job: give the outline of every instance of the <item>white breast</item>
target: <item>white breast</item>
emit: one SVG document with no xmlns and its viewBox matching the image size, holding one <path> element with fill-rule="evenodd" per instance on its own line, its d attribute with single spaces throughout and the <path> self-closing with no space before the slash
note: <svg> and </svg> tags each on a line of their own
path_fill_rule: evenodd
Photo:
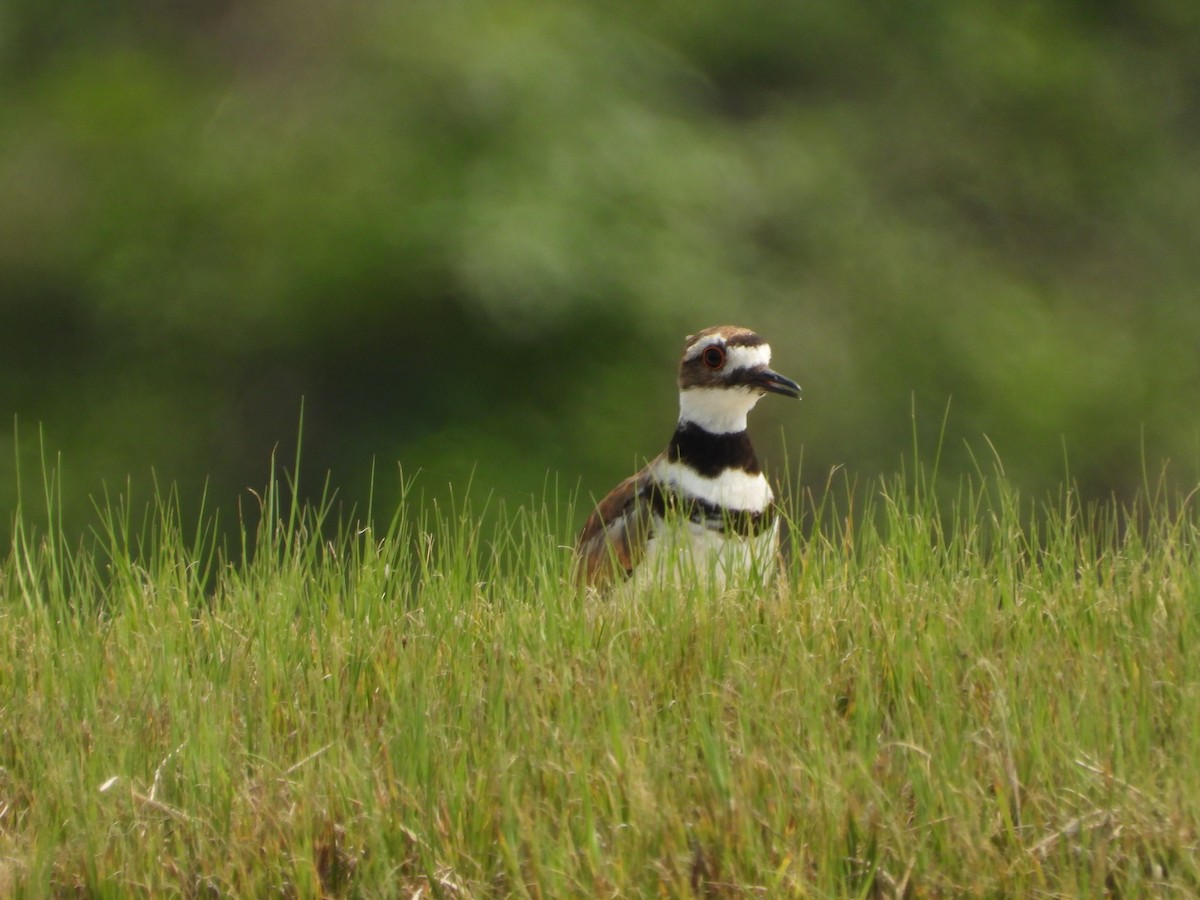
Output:
<svg viewBox="0 0 1200 900">
<path fill-rule="evenodd" d="M 746 537 L 715 531 L 695 522 L 656 518 L 644 557 L 623 589 L 633 597 L 656 588 L 707 591 L 723 591 L 730 588 L 763 586 L 772 582 L 778 569 L 778 544 L 779 522 L 775 521 L 761 533 Z"/>
<path fill-rule="evenodd" d="M 680 462 L 663 459 L 655 467 L 654 477 L 661 483 L 673 487 L 686 497 L 691 497 L 733 511 L 763 512 L 773 500 L 773 493 L 767 480 L 761 472 L 753 475 L 740 470 L 726 469 L 715 477 L 710 478 L 702 476 Z"/>
<path fill-rule="evenodd" d="M 708 527 L 685 516 L 668 514 L 666 518 L 655 516 L 644 557 L 635 571 L 627 589 L 635 594 L 654 588 L 675 587 L 722 591 L 730 587 L 762 585 L 772 581 L 778 566 L 779 521 L 775 521 L 759 533 L 747 536 Z M 668 490 L 734 512 L 763 513 L 773 501 L 773 492 L 762 473 L 752 475 L 740 470 L 726 469 L 714 478 L 706 478 L 685 465 L 663 458 L 654 465 L 654 477 Z"/>
</svg>

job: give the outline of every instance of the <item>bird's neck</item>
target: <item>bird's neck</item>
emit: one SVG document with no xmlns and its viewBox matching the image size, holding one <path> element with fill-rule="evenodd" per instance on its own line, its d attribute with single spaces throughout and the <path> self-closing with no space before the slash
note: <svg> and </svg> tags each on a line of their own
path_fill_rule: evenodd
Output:
<svg viewBox="0 0 1200 900">
<path fill-rule="evenodd" d="M 656 484 L 665 487 L 670 495 L 687 504 L 693 504 L 718 519 L 726 512 L 745 513 L 752 516 L 755 529 L 761 524 L 760 517 L 767 512 L 773 502 L 773 493 L 761 470 L 747 432 L 712 433 L 692 422 L 680 421 L 667 450 L 655 465 L 653 475 Z"/>
<path fill-rule="evenodd" d="M 656 466 L 654 474 L 655 481 L 668 487 L 672 493 L 688 501 L 700 503 L 706 508 L 741 511 L 757 515 L 768 509 L 773 499 L 771 488 L 762 473 L 746 428 L 746 415 L 758 397 L 738 389 L 689 389 L 680 392 L 681 410 L 678 424 L 665 453 Z"/>
<path fill-rule="evenodd" d="M 669 443 L 666 454 L 668 462 L 683 465 L 702 478 L 715 479 L 727 471 L 753 476 L 759 475 L 761 471 L 758 460 L 747 431 L 744 427 L 739 431 L 714 433 L 693 422 L 681 419 Z"/>
</svg>

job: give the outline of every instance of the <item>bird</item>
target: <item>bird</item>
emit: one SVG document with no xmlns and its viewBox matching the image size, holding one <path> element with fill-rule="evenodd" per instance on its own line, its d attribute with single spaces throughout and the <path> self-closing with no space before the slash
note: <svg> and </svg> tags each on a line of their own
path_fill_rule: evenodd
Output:
<svg viewBox="0 0 1200 900">
<path fill-rule="evenodd" d="M 769 393 L 800 399 L 800 385 L 770 368 L 772 350 L 763 337 L 748 328 L 727 325 L 708 328 L 687 337 L 678 371 L 679 417 L 667 448 L 634 475 L 621 482 L 594 507 L 577 540 L 575 558 L 576 580 L 591 591 L 605 593 L 624 583 L 651 584 L 665 569 L 673 582 L 715 578 L 720 587 L 728 586 L 738 574 L 757 570 L 769 577 L 780 546 L 780 522 L 772 488 L 763 473 L 747 431 L 747 415 L 761 398 Z"/>
</svg>

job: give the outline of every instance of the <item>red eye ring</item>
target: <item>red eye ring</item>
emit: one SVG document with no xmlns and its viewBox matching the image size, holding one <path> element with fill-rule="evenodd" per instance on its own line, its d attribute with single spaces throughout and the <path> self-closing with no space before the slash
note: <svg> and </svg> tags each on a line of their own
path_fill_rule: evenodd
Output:
<svg viewBox="0 0 1200 900">
<path fill-rule="evenodd" d="M 705 349 L 701 354 L 701 358 L 706 367 L 713 370 L 718 370 L 722 368 L 725 363 L 726 357 L 724 348 L 718 345 L 712 345 Z"/>
</svg>

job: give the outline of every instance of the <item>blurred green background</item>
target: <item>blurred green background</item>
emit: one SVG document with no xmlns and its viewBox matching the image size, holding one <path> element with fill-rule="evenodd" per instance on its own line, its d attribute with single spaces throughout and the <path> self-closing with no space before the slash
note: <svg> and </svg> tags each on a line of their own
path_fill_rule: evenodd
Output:
<svg viewBox="0 0 1200 900">
<path fill-rule="evenodd" d="M 39 425 L 50 454 L 61 452 L 67 521 L 85 523 L 102 488 L 176 482 L 190 504 L 208 480 L 210 501 L 225 508 L 266 480 L 272 448 L 292 454 L 304 397 L 304 490 L 317 491 L 328 470 L 346 503 L 363 502 L 374 461 L 380 503 L 395 495 L 395 461 L 433 488 L 453 482 L 515 498 L 540 493 L 548 478 L 597 496 L 664 445 L 676 414 L 674 367 L 685 333 L 723 322 L 754 326 L 772 340 L 777 368 L 804 384 L 803 404 L 768 398 L 754 415 L 763 457 L 780 473 L 784 451 L 815 488 L 839 465 L 861 481 L 898 470 L 916 435 L 931 456 L 948 406 L 941 471 L 952 479 L 993 443 L 1011 478 L 1030 495 L 1054 489 L 1068 471 L 1088 497 L 1128 496 L 1167 459 L 1178 485 L 1194 484 L 1200 461 L 1200 6 L 1195 0 L 823 2 L 383 2 L 58 2 L 6 0 L 0 21 L 0 473 L 36 474 Z M 3 475 L 0 504 L 12 510 L 18 477 Z"/>
</svg>

